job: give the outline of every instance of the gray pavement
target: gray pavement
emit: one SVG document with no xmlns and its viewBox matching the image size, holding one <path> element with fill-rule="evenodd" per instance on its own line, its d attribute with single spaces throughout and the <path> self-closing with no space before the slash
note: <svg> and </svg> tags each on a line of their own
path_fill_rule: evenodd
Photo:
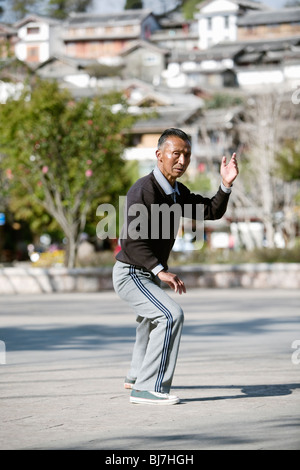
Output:
<svg viewBox="0 0 300 470">
<path fill-rule="evenodd" d="M 182 400 L 179 405 L 164 407 L 133 405 L 129 403 L 129 392 L 123 389 L 123 380 L 128 368 L 135 334 L 135 320 L 129 308 L 112 292 L 93 294 L 63 294 L 15 296 L 0 296 L 0 339 L 6 343 L 6 365 L 0 365 L 0 449 L 58 449 L 159 450 L 163 451 L 182 450 L 300 449 L 300 359 L 300 353 L 291 346 L 298 339 L 300 348 L 300 293 L 296 290 L 202 290 L 195 289 L 180 297 L 173 294 L 185 309 L 185 323 L 180 352 L 172 389 Z"/>
</svg>

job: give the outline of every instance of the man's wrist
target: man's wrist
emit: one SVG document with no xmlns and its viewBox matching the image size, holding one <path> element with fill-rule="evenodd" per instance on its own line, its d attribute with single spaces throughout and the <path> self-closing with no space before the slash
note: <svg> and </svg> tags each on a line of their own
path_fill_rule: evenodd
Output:
<svg viewBox="0 0 300 470">
<path fill-rule="evenodd" d="M 155 276 L 159 274 L 159 272 L 163 271 L 164 270 L 164 266 L 160 264 L 158 265 L 153 269 L 152 268 L 152 272 Z"/>
<path fill-rule="evenodd" d="M 232 189 L 232 185 L 230 185 L 222 180 L 221 183 L 221 188 L 223 191 L 223 192 L 227 193 L 231 193 Z"/>
</svg>

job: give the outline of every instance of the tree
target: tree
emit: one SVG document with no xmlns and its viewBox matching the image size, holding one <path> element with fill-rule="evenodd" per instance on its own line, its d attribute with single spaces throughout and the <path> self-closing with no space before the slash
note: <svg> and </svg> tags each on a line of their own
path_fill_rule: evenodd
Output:
<svg viewBox="0 0 300 470">
<path fill-rule="evenodd" d="M 48 12 L 51 16 L 55 18 L 62 19 L 66 18 L 70 13 L 75 12 L 86 12 L 88 7 L 92 4 L 92 0 L 49 0 Z"/>
<path fill-rule="evenodd" d="M 38 0 L 12 0 L 12 10 L 16 15 L 18 18 L 22 18 L 28 14 L 28 13 L 32 12 L 34 7 L 35 7 L 38 2 Z"/>
<path fill-rule="evenodd" d="M 141 0 L 126 0 L 126 3 L 124 7 L 125 10 L 136 9 L 142 9 L 143 7 L 143 1 Z"/>
<path fill-rule="evenodd" d="M 132 125 L 134 119 L 128 115 L 126 102 L 118 95 L 109 95 L 88 99 L 74 100 L 68 90 L 61 91 L 56 83 L 38 81 L 33 90 L 26 89 L 18 101 L 12 99 L 0 107 L 0 151 L 4 156 L 0 164 L 10 179 L 11 189 L 22 197 L 25 188 L 31 200 L 31 206 L 38 205 L 54 218 L 63 231 L 68 242 L 67 259 L 67 267 L 74 267 L 81 234 L 85 227 L 88 215 L 102 202 L 111 202 L 112 195 L 121 194 L 123 190 L 126 179 L 122 157 L 126 143 L 126 138 L 123 131 Z"/>
<path fill-rule="evenodd" d="M 284 141 L 284 145 L 279 153 L 278 157 L 278 161 L 279 169 L 282 179 L 289 182 L 294 181 L 300 181 L 300 140 L 288 139 Z"/>
<path fill-rule="evenodd" d="M 300 183 L 300 139 L 293 139 L 289 138 L 284 140 L 283 146 L 279 152 L 277 157 L 278 171 L 279 176 L 283 179 L 284 199 L 285 203 L 282 209 L 284 213 L 284 233 L 287 244 L 293 246 L 295 240 L 297 235 L 297 226 L 299 222 Z"/>
<path fill-rule="evenodd" d="M 87 11 L 87 8 L 91 5 L 93 0 L 10 0 L 11 6 L 11 10 L 14 14 L 16 19 L 20 19 L 27 15 L 31 13 L 44 14 L 48 14 L 54 18 L 63 19 L 67 17 L 71 12 L 83 12 Z M 5 7 L 0 6 L 0 17 L 4 12 Z"/>
<path fill-rule="evenodd" d="M 286 139 L 294 142 L 298 136 L 297 109 L 292 103 L 290 95 L 279 91 L 271 91 L 254 95 L 248 100 L 248 105 L 245 110 L 244 117 L 239 124 L 240 140 L 244 143 L 243 170 L 235 185 L 237 192 L 241 195 L 241 199 L 248 205 L 257 208 L 257 214 L 263 221 L 265 228 L 267 245 L 272 249 L 275 245 L 275 234 L 280 224 L 286 234 L 291 233 L 287 237 L 292 245 L 294 234 L 291 228 L 292 224 L 287 216 L 290 210 L 296 187 L 290 183 L 287 177 L 283 177 L 283 172 L 278 170 L 279 166 L 278 155 L 282 152 Z M 283 214 L 284 220 L 279 219 L 280 214 Z M 287 161 L 282 157 L 282 165 Z"/>
<path fill-rule="evenodd" d="M 194 14 L 199 11 L 199 7 L 201 2 L 198 0 L 182 0 L 181 2 L 184 15 L 186 19 L 192 19 L 194 18 Z"/>
<path fill-rule="evenodd" d="M 190 20 L 194 18 L 195 13 L 197 13 L 201 4 L 205 0 L 175 0 L 171 1 L 165 0 L 159 0 L 157 4 L 160 4 L 160 8 L 161 14 L 169 14 L 178 11 L 182 11 L 185 19 Z M 135 0 L 130 0 L 133 1 Z"/>
</svg>

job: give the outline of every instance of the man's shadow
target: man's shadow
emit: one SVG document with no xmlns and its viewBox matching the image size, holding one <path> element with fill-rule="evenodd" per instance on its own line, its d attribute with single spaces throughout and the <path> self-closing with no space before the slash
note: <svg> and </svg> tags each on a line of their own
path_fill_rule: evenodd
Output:
<svg viewBox="0 0 300 470">
<path fill-rule="evenodd" d="M 241 393 L 233 395 L 227 395 L 206 396 L 191 398 L 183 398 L 180 403 L 186 403 L 194 401 L 213 401 L 229 399 L 251 398 L 256 397 L 268 397 L 283 396 L 292 394 L 294 390 L 300 388 L 300 384 L 296 383 L 292 384 L 283 384 L 261 385 L 236 385 L 196 386 L 176 386 L 172 387 L 173 390 L 188 389 L 193 390 L 197 390 L 205 392 L 205 390 L 240 390 Z"/>
</svg>

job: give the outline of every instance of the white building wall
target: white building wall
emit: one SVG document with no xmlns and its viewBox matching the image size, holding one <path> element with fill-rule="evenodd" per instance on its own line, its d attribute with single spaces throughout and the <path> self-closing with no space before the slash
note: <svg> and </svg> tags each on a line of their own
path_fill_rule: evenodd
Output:
<svg viewBox="0 0 300 470">
<path fill-rule="evenodd" d="M 282 70 L 256 70 L 254 69 L 250 71 L 239 71 L 237 74 L 238 81 L 241 88 L 259 87 L 267 85 L 276 85 L 284 83 L 284 75 Z"/>
<path fill-rule="evenodd" d="M 290 84 L 294 87 L 299 87 L 300 85 L 300 64 L 294 64 L 292 65 L 286 65 L 284 69 L 284 71 L 285 79 L 290 82 Z"/>
<path fill-rule="evenodd" d="M 25 61 L 26 59 L 27 53 L 26 44 L 20 42 L 15 45 L 15 54 L 17 58 L 21 61 Z"/>
<path fill-rule="evenodd" d="M 43 62 L 49 59 L 50 54 L 49 53 L 49 42 L 44 42 L 46 43 L 39 44 L 39 62 Z"/>
<path fill-rule="evenodd" d="M 39 22 L 29 22 L 19 28 L 18 32 L 18 36 L 19 40 L 15 47 L 15 51 L 16 57 L 20 60 L 25 61 L 29 61 L 28 52 L 28 48 L 35 47 L 39 49 L 38 56 L 38 61 L 42 62 L 48 59 L 50 55 L 50 27 L 47 23 Z M 31 28 L 38 28 L 39 32 L 29 34 L 28 31 Z"/>
<path fill-rule="evenodd" d="M 223 41 L 235 41 L 237 38 L 237 13 L 238 7 L 235 3 L 225 0 L 216 0 L 201 9 L 198 16 L 197 14 L 199 31 L 199 45 L 200 49 L 205 49 Z"/>
<path fill-rule="evenodd" d="M 50 29 L 48 24 L 47 23 L 37 22 L 28 22 L 18 30 L 18 37 L 22 40 L 28 42 L 45 41 L 49 41 L 49 31 Z M 38 28 L 39 32 L 36 34 L 28 34 L 28 29 L 30 29 L 31 28 Z"/>
<path fill-rule="evenodd" d="M 201 14 L 224 12 L 235 12 L 238 10 L 238 6 L 236 3 L 229 0 L 216 0 L 211 2 L 207 5 L 202 8 L 201 9 Z"/>
<path fill-rule="evenodd" d="M 203 18 L 199 20 L 199 45 L 200 49 L 207 49 L 207 48 L 224 41 L 235 41 L 237 37 L 236 17 L 231 15 L 231 16 L 223 14 L 224 16 L 220 15 L 211 17 Z"/>
</svg>

